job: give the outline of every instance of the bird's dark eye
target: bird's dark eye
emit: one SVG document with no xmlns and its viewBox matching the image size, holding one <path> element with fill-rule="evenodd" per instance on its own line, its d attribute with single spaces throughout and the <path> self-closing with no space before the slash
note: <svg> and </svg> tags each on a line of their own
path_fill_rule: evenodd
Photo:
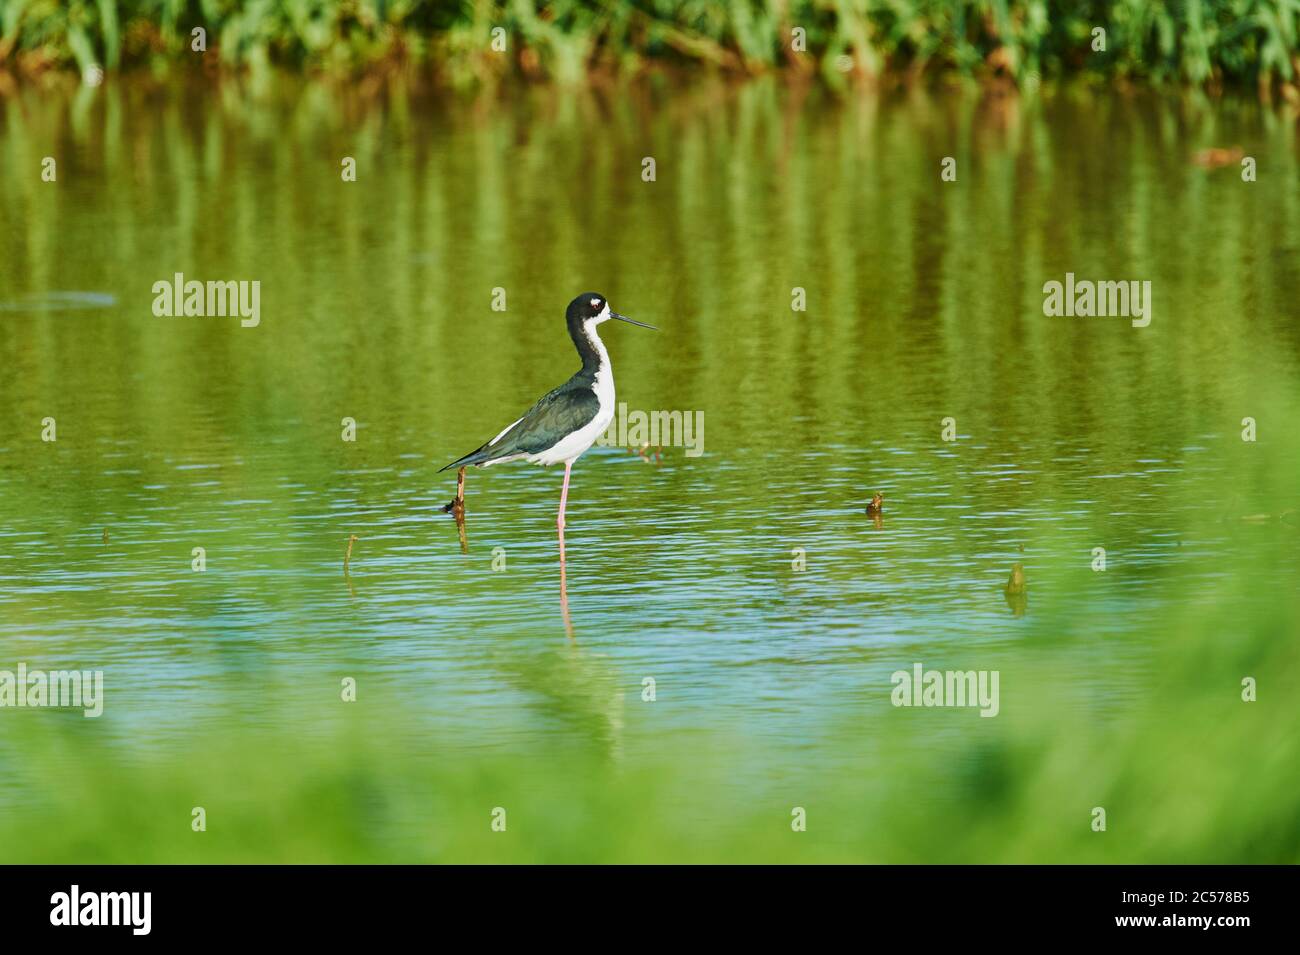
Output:
<svg viewBox="0 0 1300 955">
<path fill-rule="evenodd" d="M 599 314 L 603 307 L 603 301 L 597 297 L 590 300 L 590 304 L 593 314 Z"/>
</svg>

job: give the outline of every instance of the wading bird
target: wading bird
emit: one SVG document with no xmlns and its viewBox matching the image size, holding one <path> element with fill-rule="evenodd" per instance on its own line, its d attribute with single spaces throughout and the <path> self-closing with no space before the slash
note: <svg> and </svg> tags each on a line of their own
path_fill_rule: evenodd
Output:
<svg viewBox="0 0 1300 955">
<path fill-rule="evenodd" d="M 607 428 L 615 412 L 615 394 L 611 362 L 596 327 L 611 318 L 648 328 L 655 328 L 613 312 L 602 294 L 584 292 L 570 303 L 565 314 L 569 334 L 582 360 L 582 367 L 568 381 L 540 398 L 529 411 L 482 446 L 439 470 L 458 468 L 457 497 L 443 509 L 459 515 L 463 513 L 464 471 L 467 466 L 487 467 L 495 464 L 522 459 L 539 465 L 565 464 L 565 474 L 556 525 L 563 531 L 571 466 Z"/>
</svg>

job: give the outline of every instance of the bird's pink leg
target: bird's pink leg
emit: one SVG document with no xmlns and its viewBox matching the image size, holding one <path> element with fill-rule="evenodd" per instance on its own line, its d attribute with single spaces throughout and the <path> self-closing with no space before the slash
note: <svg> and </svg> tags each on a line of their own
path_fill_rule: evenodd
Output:
<svg viewBox="0 0 1300 955">
<path fill-rule="evenodd" d="M 557 519 L 557 526 L 562 530 L 565 525 L 565 514 L 571 467 L 572 462 L 566 462 L 564 479 L 561 499 L 559 511 Z"/>
<path fill-rule="evenodd" d="M 562 614 L 568 636 L 572 639 L 573 631 L 568 607 L 567 598 L 565 551 L 565 539 L 564 535 L 565 521 L 565 514 L 571 466 L 572 462 L 566 462 L 565 473 L 559 511 L 557 517 L 557 531 L 559 548 L 560 568 L 560 589 Z"/>
<path fill-rule="evenodd" d="M 559 525 L 557 530 L 559 544 L 560 562 L 560 604 L 567 635 L 572 639 L 573 631 L 568 605 L 567 596 L 564 530 L 563 525 Z"/>
</svg>

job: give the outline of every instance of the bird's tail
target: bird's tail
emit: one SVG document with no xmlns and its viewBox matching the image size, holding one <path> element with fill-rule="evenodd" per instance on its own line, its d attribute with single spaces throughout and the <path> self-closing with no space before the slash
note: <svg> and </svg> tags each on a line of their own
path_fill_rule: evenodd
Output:
<svg viewBox="0 0 1300 955">
<path fill-rule="evenodd" d="M 450 469 L 480 464 L 491 457 L 487 450 L 487 446 L 485 445 L 439 469 L 439 473 Z"/>
</svg>

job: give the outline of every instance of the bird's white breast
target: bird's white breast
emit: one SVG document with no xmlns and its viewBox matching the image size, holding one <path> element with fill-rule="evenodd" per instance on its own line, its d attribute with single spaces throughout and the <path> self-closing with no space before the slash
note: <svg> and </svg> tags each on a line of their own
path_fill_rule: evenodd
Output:
<svg viewBox="0 0 1300 955">
<path fill-rule="evenodd" d="M 599 403 L 599 408 L 594 418 L 588 424 L 566 436 L 550 448 L 528 458 L 529 462 L 544 465 L 573 461 L 591 447 L 594 443 L 607 429 L 615 414 L 615 391 L 611 364 L 606 350 L 594 327 L 589 325 L 585 331 L 599 355 L 599 366 L 593 380 L 592 389 Z"/>
</svg>

